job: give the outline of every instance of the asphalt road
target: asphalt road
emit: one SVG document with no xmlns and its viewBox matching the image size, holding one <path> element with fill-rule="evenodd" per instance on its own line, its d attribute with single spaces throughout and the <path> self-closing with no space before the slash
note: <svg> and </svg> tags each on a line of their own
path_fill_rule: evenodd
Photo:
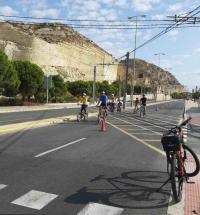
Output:
<svg viewBox="0 0 200 215">
<path fill-rule="evenodd" d="M 169 203 L 170 189 L 170 184 L 167 184 L 162 190 L 157 190 L 164 182 L 167 178 L 165 157 L 161 147 L 160 140 L 163 130 L 177 124 L 180 120 L 182 115 L 183 104 L 181 101 L 169 104 L 159 105 L 159 111 L 155 112 L 155 107 L 148 108 L 148 113 L 143 119 L 129 111 L 122 113 L 116 113 L 108 117 L 107 132 L 100 132 L 95 118 L 91 118 L 86 122 L 67 122 L 52 126 L 28 130 L 0 136 L 0 214 L 63 214 L 68 215 L 83 214 L 82 212 L 88 203 L 96 203 L 114 207 L 117 210 L 123 210 L 121 214 L 124 215 L 143 214 L 147 215 L 154 214 L 163 215 L 167 213 Z"/>
<path fill-rule="evenodd" d="M 78 107 L 76 108 L 68 108 L 56 109 L 42 110 L 32 111 L 16 112 L 0 113 L 0 125 L 5 125 L 17 123 L 32 121 L 51 118 L 56 117 L 65 116 L 75 114 L 77 114 L 80 108 Z M 92 110 L 93 112 L 93 108 L 89 108 L 90 113 Z"/>
</svg>

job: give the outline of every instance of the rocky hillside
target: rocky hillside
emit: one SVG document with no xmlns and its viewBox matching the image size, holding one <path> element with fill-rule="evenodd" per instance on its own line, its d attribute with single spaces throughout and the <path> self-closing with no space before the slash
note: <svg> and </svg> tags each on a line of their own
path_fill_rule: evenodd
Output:
<svg viewBox="0 0 200 215">
<path fill-rule="evenodd" d="M 17 60 L 27 60 L 40 66 L 46 74 L 54 75 L 55 74 L 61 74 L 67 81 L 80 80 L 93 80 L 93 73 L 94 65 L 97 65 L 97 80 L 100 81 L 106 80 L 110 82 L 115 81 L 119 75 L 122 81 L 124 78 L 124 61 L 120 62 L 116 61 L 113 56 L 100 47 L 92 41 L 79 33 L 69 26 L 58 23 L 46 23 L 30 24 L 18 23 L 2 22 L 0 25 L 0 50 L 2 50 L 8 55 L 10 59 Z M 136 59 L 136 74 L 135 76 L 137 84 L 149 86 L 154 88 L 159 85 L 159 90 L 162 91 L 168 89 L 175 91 L 182 91 L 183 87 L 170 72 L 163 70 L 157 66 L 146 62 L 142 60 Z M 133 60 L 129 60 L 129 83 L 133 72 Z M 117 65 L 115 66 L 98 65 L 103 64 L 110 63 L 112 62 Z M 143 78 L 140 77 L 142 73 Z"/>
<path fill-rule="evenodd" d="M 159 86 L 159 91 L 166 91 L 166 90 L 171 92 L 176 91 L 181 92 L 184 90 L 184 86 L 182 86 L 174 76 L 168 71 L 164 70 L 156 65 L 152 64 L 140 59 L 136 59 L 135 66 L 135 79 L 137 84 L 142 85 L 150 86 L 152 88 L 156 88 L 156 86 Z M 124 68 L 125 70 L 124 61 L 120 61 L 120 65 L 118 68 L 118 77 L 119 75 L 121 79 L 124 79 L 124 73 L 125 75 Z M 129 61 L 129 84 L 131 80 L 131 76 L 133 73 L 134 62 L 132 58 Z"/>
<path fill-rule="evenodd" d="M 40 66 L 46 74 L 60 74 L 67 80 L 93 80 L 93 73 L 94 65 L 115 61 L 112 55 L 107 52 L 96 44 L 67 25 L 56 23 L 30 24 L 3 22 L 0 25 L 0 50 L 3 50 L 8 55 L 10 59 L 19 60 L 27 60 Z M 97 76 L 101 81 L 106 80 L 110 82 L 116 80 L 117 74 L 117 67 L 108 67 L 99 65 L 97 68 Z"/>
</svg>

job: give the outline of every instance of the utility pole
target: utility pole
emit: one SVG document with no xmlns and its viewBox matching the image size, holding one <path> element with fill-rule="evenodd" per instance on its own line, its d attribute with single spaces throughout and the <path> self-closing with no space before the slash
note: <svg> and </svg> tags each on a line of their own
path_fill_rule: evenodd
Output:
<svg viewBox="0 0 200 215">
<path fill-rule="evenodd" d="M 138 24 L 137 26 L 138 17 L 144 18 L 147 16 L 145 15 L 137 15 L 139 16 L 134 16 L 128 17 L 129 20 L 134 19 L 135 19 L 135 30 L 134 45 L 134 52 L 133 67 L 133 78 L 131 75 L 131 108 L 133 105 L 133 96 L 134 92 L 135 80 L 135 66 L 136 52 L 137 36 L 137 30 Z"/>
<path fill-rule="evenodd" d="M 95 103 L 96 89 L 96 65 L 94 65 L 94 69 L 93 73 L 94 71 L 93 84 L 93 103 Z"/>
<path fill-rule="evenodd" d="M 123 105 L 123 109 L 127 108 L 126 107 L 127 94 L 127 90 L 128 78 L 128 73 L 129 59 L 129 53 L 128 51 L 126 55 L 126 59 L 125 74 L 125 83 L 124 92 Z"/>
<path fill-rule="evenodd" d="M 131 100 L 131 107 L 133 107 L 133 98 L 134 90 L 135 82 L 134 84 L 135 80 L 135 65 L 136 51 L 137 37 L 137 18 L 138 18 L 136 15 L 135 19 L 136 17 L 135 21 L 136 19 L 135 30 L 135 35 L 134 50 L 134 54 L 133 69 L 133 74 L 134 80 L 131 81 L 131 90 L 132 88 L 131 93 L 131 97 L 132 95 Z"/>
<path fill-rule="evenodd" d="M 118 79 L 119 85 L 119 93 L 118 91 L 119 95 L 118 93 L 119 96 L 119 100 L 121 97 L 121 83 L 120 74 Z"/>
<path fill-rule="evenodd" d="M 158 56 L 158 61 L 159 71 L 160 69 L 160 57 L 161 55 L 165 55 L 165 53 L 155 53 L 154 55 Z M 156 92 L 156 103 L 158 99 L 158 88 L 159 90 L 158 85 L 157 83 Z M 157 74 L 157 80 L 159 78 Z M 159 83 L 159 82 L 158 81 L 158 83 Z"/>
</svg>

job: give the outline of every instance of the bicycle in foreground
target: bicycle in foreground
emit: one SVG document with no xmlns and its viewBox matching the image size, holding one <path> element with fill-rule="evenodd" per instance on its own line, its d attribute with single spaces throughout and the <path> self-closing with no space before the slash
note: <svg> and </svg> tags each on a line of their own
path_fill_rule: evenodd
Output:
<svg viewBox="0 0 200 215">
<path fill-rule="evenodd" d="M 166 152 L 167 162 L 167 171 L 169 175 L 169 179 L 158 189 L 160 189 L 171 180 L 171 184 L 173 196 L 174 201 L 177 202 L 181 201 L 182 195 L 183 182 L 185 181 L 188 182 L 189 177 L 193 177 L 197 175 L 199 173 L 200 169 L 200 165 L 199 160 L 197 156 L 191 148 L 187 145 L 186 145 L 184 141 L 182 127 L 187 125 L 188 123 L 191 119 L 191 117 L 190 117 L 184 121 L 178 126 L 172 128 L 165 133 L 163 135 L 161 139 L 164 151 Z M 190 162 L 194 163 L 192 164 L 194 165 L 186 165 Z"/>
<path fill-rule="evenodd" d="M 101 131 L 106 131 L 106 123 L 105 120 L 106 122 L 107 112 L 107 107 L 105 106 L 99 106 L 98 120 L 99 126 Z"/>
</svg>

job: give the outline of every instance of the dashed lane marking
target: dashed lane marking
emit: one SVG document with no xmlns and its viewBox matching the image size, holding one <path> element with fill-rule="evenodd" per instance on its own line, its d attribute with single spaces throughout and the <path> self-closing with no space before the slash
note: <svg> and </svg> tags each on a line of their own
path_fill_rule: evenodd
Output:
<svg viewBox="0 0 200 215">
<path fill-rule="evenodd" d="M 157 135 L 160 136 L 160 134 L 147 133 L 139 133 L 133 132 L 130 134 L 141 135 L 139 134 L 146 135 L 155 135 L 153 136 Z"/>
<path fill-rule="evenodd" d="M 13 201 L 10 203 L 14 204 L 30 208 L 38 210 L 41 210 L 43 208 L 52 201 L 59 196 L 54 194 L 42 192 L 40 191 L 32 190 L 30 191 L 24 195 Z"/>
<path fill-rule="evenodd" d="M 154 113 L 153 116 L 160 117 L 167 117 L 169 120 L 171 118 L 173 120 L 177 120 L 177 117 L 169 115 L 162 113 L 164 114 Z M 151 114 L 147 114 L 151 116 L 153 115 Z"/>
<path fill-rule="evenodd" d="M 120 121 L 124 122 L 129 123 L 129 124 L 134 126 L 137 127 L 148 130 L 154 133 L 155 134 L 163 135 L 162 134 L 162 133 L 154 131 L 148 128 L 138 125 L 132 123 L 122 119 L 115 117 L 111 116 L 114 118 L 119 120 Z"/>
<path fill-rule="evenodd" d="M 89 203 L 76 215 L 120 215 L 123 211 L 124 209 L 111 206 L 109 206 L 97 203 Z"/>
<path fill-rule="evenodd" d="M 87 138 L 83 138 L 76 140 L 72 142 L 66 144 L 52 149 L 39 154 L 33 157 L 40 157 L 55 151 L 61 149 L 65 147 L 67 147 L 78 142 L 85 140 Z"/>
<path fill-rule="evenodd" d="M 137 129 L 133 128 L 129 128 L 131 129 L 124 129 L 127 130 L 140 130 L 138 131 L 143 130 L 148 130 L 143 128 L 144 129 L 140 128 L 140 129 L 135 128 Z M 115 123 L 115 125 L 116 125 L 116 124 Z"/>
<path fill-rule="evenodd" d="M 149 122 L 141 120 L 135 118 L 129 117 L 125 115 L 124 116 L 130 120 L 135 120 L 141 122 L 146 123 L 151 126 L 154 127 L 163 128 L 161 129 L 165 130 L 167 129 L 157 125 L 155 125 Z M 119 119 L 122 121 L 124 120 Z M 137 126 L 139 127 L 138 124 Z M 146 124 L 145 126 L 147 126 Z M 129 123 L 130 123 L 130 122 L 129 121 Z M 131 124 L 132 124 L 132 123 L 131 122 Z M 136 125 L 135 124 L 135 126 L 136 126 Z"/>
<path fill-rule="evenodd" d="M 1 184 L 0 185 L 0 190 L 1 190 L 8 186 L 9 185 Z"/>
<path fill-rule="evenodd" d="M 138 142 L 143 144 L 148 147 L 157 152 L 160 153 L 160 154 L 165 156 L 166 154 L 161 150 L 156 147 L 155 147 L 141 139 L 132 134 L 131 134 L 115 125 L 107 121 L 107 125 L 108 124 L 115 128 L 123 133 L 127 135 L 133 139 L 138 141 Z"/>
<path fill-rule="evenodd" d="M 143 141 L 152 142 L 161 142 L 160 138 L 159 140 L 157 139 L 153 140 L 143 139 Z"/>
<path fill-rule="evenodd" d="M 177 122 L 174 122 L 167 120 L 164 121 L 159 118 L 153 117 L 149 117 L 149 115 L 144 117 L 147 119 L 151 119 L 156 121 L 164 123 L 163 122 L 166 124 L 168 124 L 175 125 L 173 124 Z M 176 121 L 177 121 L 177 120 L 176 119 Z"/>
</svg>

